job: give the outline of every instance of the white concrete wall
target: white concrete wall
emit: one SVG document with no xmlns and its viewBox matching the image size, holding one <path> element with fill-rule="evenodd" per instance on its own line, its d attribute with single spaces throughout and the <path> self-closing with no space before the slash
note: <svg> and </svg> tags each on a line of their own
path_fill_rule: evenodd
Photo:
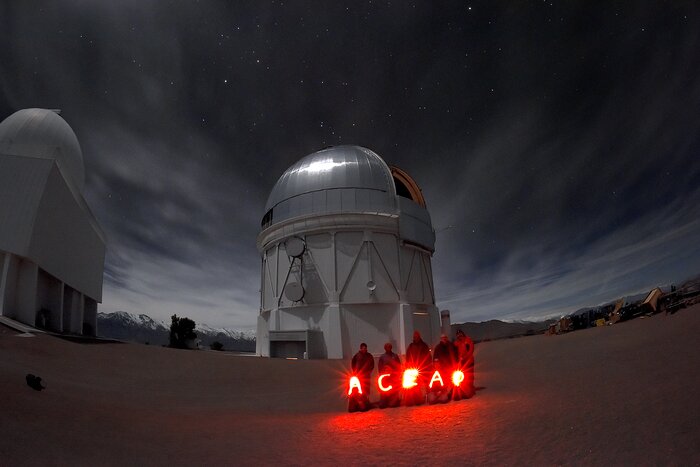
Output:
<svg viewBox="0 0 700 467">
<path fill-rule="evenodd" d="M 258 354 L 269 355 L 269 341 L 264 340 L 263 335 L 269 330 L 295 330 L 320 329 L 323 333 L 328 358 L 348 358 L 356 352 L 360 342 L 367 342 L 371 352 L 381 354 L 385 343 L 390 341 L 398 352 L 403 352 L 410 341 L 414 329 L 421 331 L 425 341 L 431 346 L 436 343 L 440 333 L 440 317 L 435 305 L 430 252 L 422 248 L 403 244 L 397 234 L 390 231 L 364 229 L 343 224 L 343 218 L 336 216 L 338 228 L 324 232 L 312 231 L 307 234 L 289 229 L 263 252 L 261 282 L 261 317 L 258 323 Z M 300 259 L 287 256 L 284 242 L 293 235 L 305 240 L 306 250 Z M 305 293 L 302 301 L 294 302 L 286 297 L 285 286 L 292 282 L 302 283 Z M 385 219 L 382 229 L 396 228 L 391 219 Z M 361 224 L 364 218 L 356 215 L 344 220 Z M 366 226 L 377 216 L 368 216 Z"/>
<path fill-rule="evenodd" d="M 94 300 L 86 296 L 84 299 L 83 328 L 82 333 L 83 335 L 96 336 L 98 331 L 97 316 L 97 302 Z"/>
<path fill-rule="evenodd" d="M 18 293 L 17 288 L 19 269 L 19 259 L 17 256 L 10 253 L 6 253 L 3 268 L 4 291 L 0 299 L 2 302 L 2 314 L 15 320 L 17 316 L 17 300 Z"/>
<path fill-rule="evenodd" d="M 260 356 L 269 357 L 270 344 L 269 335 L 269 322 L 270 311 L 260 313 L 257 320 L 256 343 L 256 354 Z"/>
<path fill-rule="evenodd" d="M 307 247 L 302 259 L 291 259 L 287 256 L 283 242 L 268 248 L 263 255 L 262 294 L 262 310 L 271 310 L 279 306 L 287 308 L 297 305 L 285 297 L 284 288 L 288 282 L 299 282 L 303 284 L 305 292 L 303 304 L 350 303 L 397 303 L 402 300 L 411 303 L 434 304 L 434 296 L 430 255 L 424 250 L 407 246 L 399 246 L 399 239 L 393 234 L 362 231 L 343 232 L 308 235 L 304 238 Z M 375 290 L 369 290 L 367 284 L 371 281 L 375 283 Z"/>
<path fill-rule="evenodd" d="M 37 302 L 38 268 L 36 264 L 26 259 L 19 262 L 17 281 L 17 291 L 15 308 L 17 310 L 15 319 L 31 326 L 35 326 L 36 314 L 38 310 Z"/>
<path fill-rule="evenodd" d="M 0 251 L 0 316 L 4 315 L 5 303 L 5 299 L 7 287 L 7 277 L 9 269 L 10 254 Z"/>
<path fill-rule="evenodd" d="M 341 305 L 341 324 L 342 348 L 344 358 L 352 357 L 359 349 L 359 345 L 363 342 L 367 343 L 369 352 L 378 355 L 384 352 L 383 347 L 386 342 L 391 342 L 398 350 L 400 341 L 399 304 L 359 304 L 349 305 Z"/>
<path fill-rule="evenodd" d="M 451 319 L 449 310 L 441 310 L 440 313 L 441 326 L 440 324 L 441 333 L 446 335 L 452 339 L 453 337 L 451 329 Z"/>
<path fill-rule="evenodd" d="M 59 333 L 62 329 L 63 284 L 62 282 L 40 269 L 38 270 L 38 285 L 37 290 L 38 310 L 48 310 L 49 312 L 45 323 L 38 323 L 44 325 L 45 328 Z"/>
<path fill-rule="evenodd" d="M 0 249 L 3 254 L 0 263 L 0 313 L 32 326 L 37 325 L 37 312 L 42 308 L 50 310 L 48 329 L 81 334 L 84 320 L 82 298 L 72 296 L 76 289 L 94 301 L 96 324 L 96 302 L 101 300 L 105 245 L 104 236 L 81 195 L 63 176 L 53 160 L 0 154 Z M 64 283 L 70 285 L 69 309 L 64 310 Z M 90 314 L 94 306 L 88 301 Z"/>
<path fill-rule="evenodd" d="M 70 315 L 68 333 L 82 335 L 82 329 L 84 305 L 83 295 L 79 292 L 73 289 L 71 289 L 72 298 L 71 299 Z M 65 322 L 64 327 L 65 329 Z"/>
<path fill-rule="evenodd" d="M 332 359 L 339 359 L 344 357 L 343 350 L 342 328 L 340 307 L 335 304 L 328 306 L 325 318 L 325 325 L 323 335 L 327 352 L 327 358 Z"/>
<path fill-rule="evenodd" d="M 0 154 L 0 250 L 23 257 L 27 257 L 37 209 L 42 196 L 46 181 L 55 163 L 50 160 Z"/>
<path fill-rule="evenodd" d="M 32 326 L 44 327 L 52 331 L 76 334 L 83 334 L 84 325 L 87 323 L 96 335 L 97 325 L 97 302 L 77 291 L 41 269 L 33 262 L 5 252 L 0 252 L 0 301 L 3 315 Z M 46 322 L 42 317 L 40 310 L 49 310 Z"/>
<path fill-rule="evenodd" d="M 302 307 L 282 308 L 279 309 L 279 320 L 277 326 L 278 330 L 304 330 L 308 329 L 317 330 L 322 329 L 322 323 L 325 312 L 325 306 L 300 306 Z"/>
<path fill-rule="evenodd" d="M 27 257 L 32 259 L 50 274 L 97 301 L 101 301 L 105 250 L 105 244 L 97 225 L 79 193 L 73 193 L 55 165 L 48 178 L 44 192 L 36 212 L 36 218 Z"/>
<path fill-rule="evenodd" d="M 64 283 L 62 314 L 63 312 L 62 321 L 62 332 L 69 333 L 71 332 L 71 324 L 73 311 L 76 306 L 77 292 L 68 285 Z"/>
</svg>

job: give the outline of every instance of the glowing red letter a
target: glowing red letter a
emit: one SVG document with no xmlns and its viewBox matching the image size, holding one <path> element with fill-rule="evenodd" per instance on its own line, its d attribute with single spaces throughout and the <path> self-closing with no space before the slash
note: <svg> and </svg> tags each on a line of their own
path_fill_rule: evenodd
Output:
<svg viewBox="0 0 700 467">
<path fill-rule="evenodd" d="M 357 390 L 357 393 L 361 395 L 363 393 L 361 385 L 359 380 L 356 376 L 352 376 L 350 379 L 349 384 L 348 396 L 351 396 L 354 388 L 358 389 Z"/>
<path fill-rule="evenodd" d="M 429 387 L 432 388 L 434 382 L 439 382 L 440 386 L 444 386 L 444 383 L 440 374 L 439 371 L 435 371 L 429 383 Z"/>
</svg>

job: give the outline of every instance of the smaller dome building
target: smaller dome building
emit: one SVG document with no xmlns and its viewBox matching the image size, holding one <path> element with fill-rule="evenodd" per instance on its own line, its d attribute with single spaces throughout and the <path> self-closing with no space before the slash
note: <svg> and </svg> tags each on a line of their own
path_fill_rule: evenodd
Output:
<svg viewBox="0 0 700 467">
<path fill-rule="evenodd" d="M 348 358 L 355 353 L 361 342 L 367 342 L 370 352 L 381 353 L 385 342 L 392 342 L 397 351 L 404 352 L 414 330 L 419 330 L 429 344 L 439 337 L 441 322 L 435 303 L 431 264 L 435 236 L 420 188 L 408 174 L 398 168 L 388 166 L 381 157 L 369 149 L 358 146 L 337 146 L 307 155 L 284 172 L 273 188 L 267 201 L 257 245 L 262 256 L 261 303 L 257 335 L 257 352 L 262 356 L 309 358 Z"/>
<path fill-rule="evenodd" d="M 83 156 L 77 137 L 69 125 L 56 111 L 32 108 L 17 111 L 0 123 L 0 315 L 34 326 L 61 333 L 97 335 L 97 303 L 101 301 L 106 238 L 82 196 L 85 179 Z"/>
<path fill-rule="evenodd" d="M 66 121 L 53 111 L 44 109 L 31 108 L 17 111 L 0 123 L 0 153 L 20 155 L 55 160 L 64 177 L 72 182 L 78 190 L 82 192 L 85 178 L 83 157 L 79 142 L 75 134 Z"/>
</svg>

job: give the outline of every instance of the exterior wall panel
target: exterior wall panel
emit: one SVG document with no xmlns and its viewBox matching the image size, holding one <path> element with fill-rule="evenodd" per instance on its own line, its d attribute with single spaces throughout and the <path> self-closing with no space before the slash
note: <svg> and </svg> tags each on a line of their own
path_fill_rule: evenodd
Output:
<svg viewBox="0 0 700 467">
<path fill-rule="evenodd" d="M 96 318 L 96 302 L 101 300 L 105 247 L 104 236 L 80 192 L 84 181 L 84 168 L 79 144 L 69 125 L 54 112 L 44 109 L 25 109 L 17 112 L 0 123 L 0 251 L 3 255 L 0 294 L 0 313 L 31 326 L 41 326 L 55 331 L 81 333 L 85 322 L 90 322 L 93 310 Z M 84 315 L 83 294 L 91 298 L 86 299 L 89 316 Z"/>
<path fill-rule="evenodd" d="M 62 303 L 63 283 L 39 268 L 38 283 L 38 307 L 40 311 L 43 310 L 48 313 L 39 317 L 41 326 L 56 332 L 60 332 L 62 328 Z"/>
<path fill-rule="evenodd" d="M 10 253 L 5 253 L 5 257 L 1 274 L 3 282 L 2 295 L 0 295 L 0 300 L 2 303 L 2 315 L 6 316 L 13 319 L 17 317 L 18 283 L 19 265 L 19 260 L 17 256 Z"/>
<path fill-rule="evenodd" d="M 337 276 L 337 290 L 342 292 L 349 277 L 350 273 L 363 245 L 363 232 L 338 232 L 335 236 L 335 253 Z"/>
<path fill-rule="evenodd" d="M 56 167 L 49 177 L 44 194 L 37 211 L 30 249 L 28 256 L 38 263 L 44 270 L 98 301 L 102 299 L 102 275 L 105 251 L 104 242 L 99 232 L 95 228 L 90 214 L 85 211 L 86 207 L 80 205 L 65 183 Z"/>
<path fill-rule="evenodd" d="M 19 261 L 17 286 L 16 307 L 16 319 L 31 326 L 35 326 L 36 322 L 36 314 L 38 310 L 37 303 L 37 292 L 38 270 L 37 265 L 27 259 Z"/>
<path fill-rule="evenodd" d="M 44 159 L 38 159 L 0 154 L 0 249 L 23 257 L 27 257 L 37 209 L 42 196 L 45 185 L 53 166 L 53 161 Z"/>
<path fill-rule="evenodd" d="M 98 332 L 97 315 L 97 302 L 89 297 L 85 297 L 84 307 L 83 324 L 83 335 L 96 336 Z"/>
<path fill-rule="evenodd" d="M 341 305 L 341 331 L 343 346 L 343 353 L 345 358 L 350 357 L 358 351 L 360 342 L 367 342 L 369 351 L 377 356 L 383 353 L 383 345 L 387 342 L 391 342 L 399 349 L 399 331 L 398 304 L 358 304 L 356 305 Z"/>
<path fill-rule="evenodd" d="M 335 267 L 334 254 L 331 234 L 327 233 L 311 235 L 306 236 L 306 243 L 309 254 L 319 274 L 324 280 L 324 284 L 331 293 L 336 290 L 335 285 L 336 281 L 335 276 Z"/>
</svg>

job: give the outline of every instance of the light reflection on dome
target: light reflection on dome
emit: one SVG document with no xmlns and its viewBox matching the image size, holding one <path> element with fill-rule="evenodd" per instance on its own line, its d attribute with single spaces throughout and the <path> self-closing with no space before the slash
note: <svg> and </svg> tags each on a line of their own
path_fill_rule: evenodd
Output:
<svg viewBox="0 0 700 467">
<path fill-rule="evenodd" d="M 331 171 L 334 167 L 344 166 L 353 163 L 353 161 L 343 161 L 339 162 L 331 159 L 326 159 L 328 160 L 315 161 L 311 163 L 307 166 L 305 166 L 298 170 L 300 172 L 315 173 L 319 173 Z"/>
</svg>

